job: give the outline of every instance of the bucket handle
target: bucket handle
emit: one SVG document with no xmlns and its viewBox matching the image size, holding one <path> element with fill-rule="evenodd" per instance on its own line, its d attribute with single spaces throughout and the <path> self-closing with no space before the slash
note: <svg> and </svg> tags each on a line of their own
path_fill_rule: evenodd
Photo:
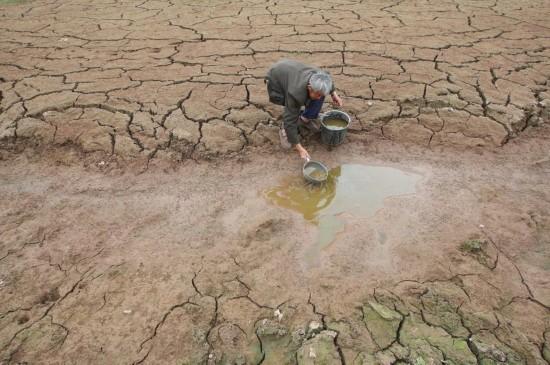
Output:
<svg viewBox="0 0 550 365">
<path fill-rule="evenodd" d="M 311 161 L 310 157 L 305 157 L 304 160 L 304 168 L 305 166 L 305 165 Z"/>
</svg>

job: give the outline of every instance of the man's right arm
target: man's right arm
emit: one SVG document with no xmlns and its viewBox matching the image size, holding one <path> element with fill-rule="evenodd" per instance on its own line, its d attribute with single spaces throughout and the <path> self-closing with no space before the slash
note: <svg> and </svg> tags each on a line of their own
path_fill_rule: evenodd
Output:
<svg viewBox="0 0 550 365">
<path fill-rule="evenodd" d="M 310 157 L 307 151 L 300 143 L 298 131 L 298 122 L 300 114 L 300 106 L 296 105 L 291 98 L 287 98 L 287 102 L 283 115 L 283 125 L 289 142 L 296 150 L 299 154 L 302 159 L 309 159 Z"/>
<path fill-rule="evenodd" d="M 307 160 L 311 159 L 310 158 L 309 154 L 305 148 L 299 143 L 294 146 L 294 147 L 297 151 L 302 159 Z"/>
<path fill-rule="evenodd" d="M 286 99 L 285 108 L 283 114 L 283 124 L 289 143 L 294 146 L 300 143 L 298 131 L 298 120 L 300 113 L 300 108 L 295 102 L 292 98 L 287 95 Z"/>
</svg>

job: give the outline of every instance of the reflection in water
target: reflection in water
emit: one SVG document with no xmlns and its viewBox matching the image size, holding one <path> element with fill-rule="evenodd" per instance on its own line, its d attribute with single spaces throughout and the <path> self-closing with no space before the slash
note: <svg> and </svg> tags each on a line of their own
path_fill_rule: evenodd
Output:
<svg viewBox="0 0 550 365">
<path fill-rule="evenodd" d="M 416 184 L 422 176 L 393 168 L 380 166 L 369 166 L 353 164 L 346 164 L 330 170 L 327 182 L 321 186 L 314 186 L 306 184 L 302 179 L 296 179 L 266 191 L 267 198 L 278 205 L 299 212 L 308 221 L 319 226 L 317 243 L 308 250 L 309 261 L 317 259 L 321 249 L 331 243 L 339 232 L 343 231 L 345 222 L 341 215 L 345 213 L 358 217 L 368 217 L 381 208 L 386 197 L 405 194 L 414 193 Z"/>
<path fill-rule="evenodd" d="M 330 170 L 327 180 L 324 184 L 317 186 L 306 183 L 302 178 L 291 181 L 267 191 L 266 196 L 277 205 L 294 210 L 302 214 L 305 219 L 313 223 L 318 224 L 318 217 L 320 212 L 329 207 L 335 196 L 337 179 L 340 174 L 341 168 L 340 167 Z"/>
</svg>

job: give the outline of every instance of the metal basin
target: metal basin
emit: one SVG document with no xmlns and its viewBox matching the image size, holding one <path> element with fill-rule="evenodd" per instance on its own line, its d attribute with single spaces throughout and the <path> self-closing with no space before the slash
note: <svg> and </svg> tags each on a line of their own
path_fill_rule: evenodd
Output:
<svg viewBox="0 0 550 365">
<path fill-rule="evenodd" d="M 303 168 L 303 175 L 306 181 L 313 184 L 320 184 L 326 181 L 328 177 L 328 168 L 322 163 L 317 161 L 309 160 L 304 163 Z"/>
</svg>

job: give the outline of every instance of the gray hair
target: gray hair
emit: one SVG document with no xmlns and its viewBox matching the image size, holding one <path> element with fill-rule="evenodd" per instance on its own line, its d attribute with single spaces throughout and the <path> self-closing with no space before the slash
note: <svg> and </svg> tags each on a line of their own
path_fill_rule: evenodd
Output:
<svg viewBox="0 0 550 365">
<path fill-rule="evenodd" d="M 312 90 L 316 92 L 320 92 L 324 95 L 329 95 L 332 89 L 332 85 L 333 85 L 331 76 L 327 73 L 323 71 L 318 71 L 311 76 L 309 80 L 309 84 Z"/>
</svg>

